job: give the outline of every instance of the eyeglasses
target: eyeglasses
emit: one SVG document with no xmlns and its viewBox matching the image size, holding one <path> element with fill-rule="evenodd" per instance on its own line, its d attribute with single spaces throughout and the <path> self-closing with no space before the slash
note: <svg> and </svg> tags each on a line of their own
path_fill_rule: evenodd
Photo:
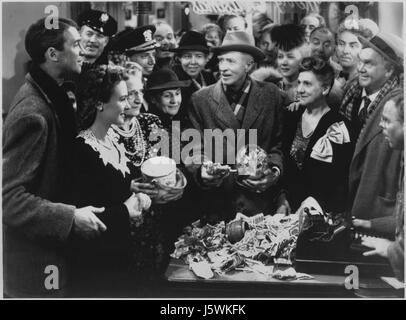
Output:
<svg viewBox="0 0 406 320">
<path fill-rule="evenodd" d="M 307 57 L 302 60 L 300 67 L 302 70 L 309 71 L 314 70 L 319 71 L 323 69 L 326 65 L 326 62 L 323 60 L 319 58 L 311 57 Z"/>
<path fill-rule="evenodd" d="M 133 90 L 128 92 L 128 99 L 130 100 L 134 100 L 136 98 L 142 98 L 143 96 L 143 90 Z"/>
</svg>

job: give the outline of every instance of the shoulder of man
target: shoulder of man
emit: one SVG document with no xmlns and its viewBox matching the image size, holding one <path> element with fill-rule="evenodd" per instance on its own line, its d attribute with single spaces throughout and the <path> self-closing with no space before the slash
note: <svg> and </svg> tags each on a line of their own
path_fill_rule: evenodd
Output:
<svg viewBox="0 0 406 320">
<path fill-rule="evenodd" d="M 52 115 L 52 111 L 48 103 L 45 98 L 38 90 L 33 84 L 27 81 L 19 90 L 14 98 L 8 113 L 5 120 L 5 124 L 13 119 L 23 118 L 23 117 L 35 115 L 42 116 L 48 119 Z"/>
<path fill-rule="evenodd" d="M 217 85 L 217 82 L 213 84 L 203 88 L 199 90 L 192 94 L 192 99 L 196 100 L 197 99 L 207 98 L 211 96 L 212 96 L 214 90 L 216 85 Z"/>
</svg>

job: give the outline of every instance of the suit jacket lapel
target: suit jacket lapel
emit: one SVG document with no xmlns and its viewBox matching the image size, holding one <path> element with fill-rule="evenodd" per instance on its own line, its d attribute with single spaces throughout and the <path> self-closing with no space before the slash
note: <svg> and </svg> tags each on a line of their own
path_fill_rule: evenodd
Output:
<svg viewBox="0 0 406 320">
<path fill-rule="evenodd" d="M 246 107 L 245 113 L 242 125 L 242 129 L 247 129 L 251 127 L 251 126 L 257 118 L 261 109 L 264 107 L 264 103 L 267 103 L 265 102 L 260 100 L 261 94 L 261 90 L 259 90 L 259 86 L 257 82 L 253 80 L 252 81 L 252 86 L 249 95 L 248 100 L 248 104 Z"/>
<path fill-rule="evenodd" d="M 231 107 L 224 93 L 222 88 L 221 81 L 218 81 L 215 86 L 213 93 L 213 97 L 216 103 L 215 106 L 215 114 L 218 119 L 226 126 L 224 127 L 235 129 L 239 129 L 240 127 L 239 123 L 231 109 Z"/>
</svg>

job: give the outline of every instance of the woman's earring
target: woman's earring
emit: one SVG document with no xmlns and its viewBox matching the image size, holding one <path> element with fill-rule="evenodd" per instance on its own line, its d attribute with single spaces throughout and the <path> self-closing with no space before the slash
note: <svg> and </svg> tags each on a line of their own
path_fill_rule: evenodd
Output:
<svg viewBox="0 0 406 320">
<path fill-rule="evenodd" d="M 103 105 L 101 105 L 97 107 L 97 110 L 101 112 L 104 110 Z"/>
</svg>

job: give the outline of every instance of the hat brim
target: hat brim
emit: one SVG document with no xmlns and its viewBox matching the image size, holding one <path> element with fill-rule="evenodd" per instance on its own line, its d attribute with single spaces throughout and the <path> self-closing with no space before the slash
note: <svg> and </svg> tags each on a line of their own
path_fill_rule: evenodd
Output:
<svg viewBox="0 0 406 320">
<path fill-rule="evenodd" d="M 265 59 L 265 54 L 258 48 L 252 46 L 246 45 L 239 45 L 235 44 L 237 45 L 227 45 L 218 47 L 214 47 L 210 49 L 214 54 L 219 55 L 222 53 L 227 52 L 234 51 L 246 53 L 251 55 L 256 61 L 260 61 L 264 59 Z"/>
<path fill-rule="evenodd" d="M 208 54 L 209 52 L 209 47 L 202 46 L 198 45 L 193 45 L 189 46 L 184 46 L 172 49 L 169 49 L 169 51 L 177 53 L 180 53 L 186 51 L 197 51 L 205 53 L 203 54 Z"/>
<path fill-rule="evenodd" d="M 403 62 L 401 58 L 399 58 L 396 60 L 395 60 L 386 53 L 382 49 L 378 47 L 366 38 L 362 36 L 358 36 L 359 39 L 361 43 L 364 47 L 367 47 L 372 49 L 379 53 L 382 56 L 389 61 L 398 68 L 402 70 L 403 70 Z"/>
<path fill-rule="evenodd" d="M 191 83 L 191 81 L 190 80 L 186 80 L 184 81 L 172 81 L 156 86 L 148 88 L 145 89 L 145 92 L 149 92 L 161 90 L 167 90 L 177 88 L 182 88 L 189 87 Z"/>
</svg>

